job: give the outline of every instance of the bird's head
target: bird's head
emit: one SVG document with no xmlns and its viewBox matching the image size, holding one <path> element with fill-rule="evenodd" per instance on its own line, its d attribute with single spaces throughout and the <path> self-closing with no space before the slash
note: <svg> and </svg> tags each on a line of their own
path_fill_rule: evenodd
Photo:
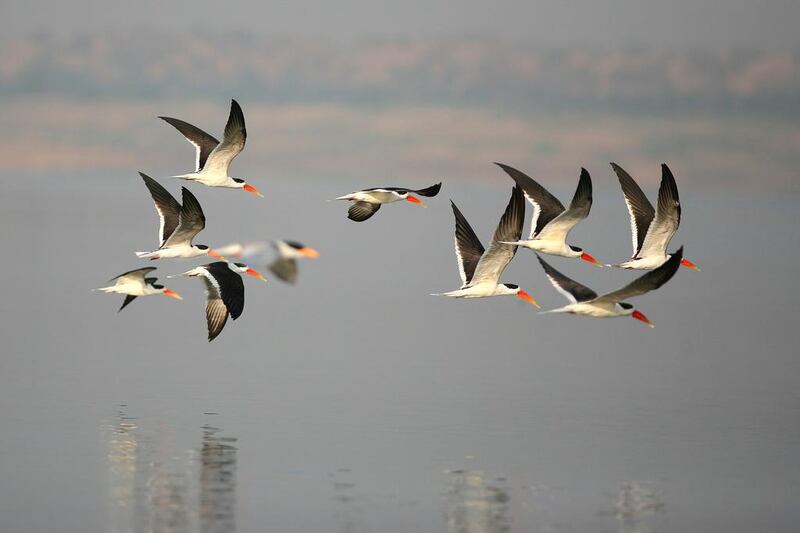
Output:
<svg viewBox="0 0 800 533">
<path fill-rule="evenodd" d="M 416 204 L 422 207 L 427 207 L 427 205 L 419 198 L 411 194 L 407 191 L 402 191 L 403 192 L 397 192 L 400 198 L 412 203 Z"/>
<path fill-rule="evenodd" d="M 246 182 L 244 179 L 238 178 L 232 178 L 237 185 L 237 186 L 250 193 L 260 197 L 264 197 L 264 195 L 254 187 Z"/>
<path fill-rule="evenodd" d="M 516 295 L 515 296 L 537 307 L 540 307 L 537 301 L 525 291 L 521 289 L 518 285 L 508 283 L 500 285 L 505 289 L 502 294 Z"/>
<path fill-rule="evenodd" d="M 195 249 L 196 248 L 207 255 L 213 258 L 221 260 L 225 260 L 225 257 L 217 251 L 210 248 L 206 245 L 195 245 Z"/>
<path fill-rule="evenodd" d="M 655 327 L 653 323 L 640 311 L 635 309 L 633 305 L 625 302 L 620 302 L 617 304 L 621 310 L 624 314 L 642 322 L 646 325 L 651 328 Z"/>
<path fill-rule="evenodd" d="M 569 247 L 575 255 L 575 257 L 578 257 L 583 260 L 598 267 L 604 266 L 596 260 L 593 256 L 583 250 L 582 248 L 570 245 Z"/>
<path fill-rule="evenodd" d="M 243 263 L 232 263 L 232 265 L 236 267 L 233 269 L 241 273 L 246 274 L 262 281 L 267 282 L 267 279 L 259 272 L 251 268 L 247 265 Z"/>
<path fill-rule="evenodd" d="M 171 297 L 180 300 L 184 299 L 176 292 L 166 288 L 163 285 L 153 284 L 153 288 L 160 290 L 163 295 Z"/>
</svg>

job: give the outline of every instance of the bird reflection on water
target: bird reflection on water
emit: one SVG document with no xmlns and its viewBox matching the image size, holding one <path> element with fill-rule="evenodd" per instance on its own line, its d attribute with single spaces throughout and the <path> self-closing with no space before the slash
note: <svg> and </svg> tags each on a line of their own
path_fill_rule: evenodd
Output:
<svg viewBox="0 0 800 533">
<path fill-rule="evenodd" d="M 190 532 L 229 533 L 235 530 L 237 449 L 235 445 L 237 439 L 220 435 L 221 429 L 207 425 L 203 426 L 200 446 L 178 455 L 171 454 L 169 436 L 166 431 L 151 433 L 136 422 L 136 418 L 127 415 L 125 406 L 121 406 L 115 421 L 108 429 L 108 458 L 110 494 L 109 508 L 110 530 L 116 533 L 134 533 L 154 531 L 170 533 Z"/>
<path fill-rule="evenodd" d="M 447 483 L 446 492 L 447 506 L 445 520 L 445 532 L 450 533 L 507 533 L 511 531 L 511 523 L 509 509 L 510 491 L 505 478 L 488 479 L 482 471 L 453 470 L 448 472 L 449 477 Z"/>
</svg>

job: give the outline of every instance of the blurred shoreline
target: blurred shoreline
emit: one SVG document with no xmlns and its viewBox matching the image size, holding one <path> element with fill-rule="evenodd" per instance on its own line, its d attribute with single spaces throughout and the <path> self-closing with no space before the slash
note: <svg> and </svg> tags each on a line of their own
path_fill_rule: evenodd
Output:
<svg viewBox="0 0 800 533">
<path fill-rule="evenodd" d="M 800 191 L 800 130 L 797 97 L 800 92 L 800 52 L 743 50 L 658 50 L 645 47 L 607 49 L 579 46 L 558 48 L 506 43 L 488 39 L 374 40 L 346 46 L 307 40 L 272 40 L 225 32 L 203 39 L 186 34 L 120 32 L 67 38 L 40 36 L 0 39 L 0 111 L 7 125 L 0 134 L 0 155 L 7 171 L 43 172 L 150 168 L 151 161 L 164 162 L 164 174 L 185 171 L 193 151 L 174 130 L 154 118 L 160 114 L 182 118 L 218 136 L 232 96 L 244 106 L 248 127 L 248 148 L 234 165 L 241 175 L 268 173 L 313 179 L 346 178 L 365 183 L 387 179 L 421 182 L 435 178 L 474 180 L 499 179 L 489 163 L 503 160 L 546 181 L 574 182 L 581 165 L 596 173 L 615 160 L 645 183 L 657 183 L 659 162 L 669 162 L 680 181 L 707 188 L 723 186 L 741 190 Z"/>
</svg>

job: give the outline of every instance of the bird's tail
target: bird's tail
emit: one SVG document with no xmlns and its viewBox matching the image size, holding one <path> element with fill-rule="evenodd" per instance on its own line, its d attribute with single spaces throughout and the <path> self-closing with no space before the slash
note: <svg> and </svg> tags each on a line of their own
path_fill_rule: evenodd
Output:
<svg viewBox="0 0 800 533">
<path fill-rule="evenodd" d="M 142 258 L 144 259 L 148 258 L 153 259 L 158 259 L 158 253 L 153 251 L 149 252 L 135 252 L 135 253 L 138 258 Z"/>
</svg>

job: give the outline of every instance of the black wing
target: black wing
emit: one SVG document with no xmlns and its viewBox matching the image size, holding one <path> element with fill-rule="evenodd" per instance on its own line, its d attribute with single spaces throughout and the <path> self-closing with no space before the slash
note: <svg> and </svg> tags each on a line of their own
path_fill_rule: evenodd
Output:
<svg viewBox="0 0 800 533">
<path fill-rule="evenodd" d="M 137 298 L 137 296 L 131 295 L 126 295 L 126 296 L 121 306 L 118 310 L 118 312 L 122 311 L 127 305 Z"/>
<path fill-rule="evenodd" d="M 597 301 L 608 301 L 616 303 L 626 300 L 629 298 L 641 295 L 659 288 L 672 278 L 679 268 L 683 255 L 683 246 L 676 253 L 672 254 L 670 258 L 663 264 L 657 268 L 641 276 L 622 288 L 599 297 Z"/>
<path fill-rule="evenodd" d="M 501 163 L 495 163 L 507 173 L 517 184 L 523 190 L 525 197 L 532 205 L 534 209 L 532 217 L 530 238 L 537 236 L 545 226 L 565 210 L 563 204 L 548 191 L 534 180 L 517 169 Z"/>
<path fill-rule="evenodd" d="M 145 267 L 136 269 L 120 274 L 109 280 L 109 282 L 116 280 L 120 278 L 127 277 L 139 279 L 144 279 L 146 283 L 146 281 L 153 278 L 144 278 L 145 274 L 154 270 L 156 270 L 156 267 Z"/>
<path fill-rule="evenodd" d="M 442 183 L 441 182 L 426 188 L 418 190 L 414 190 L 410 191 L 422 196 L 429 197 L 433 197 L 437 195 L 440 191 Z"/>
<path fill-rule="evenodd" d="M 357 201 L 351 205 L 348 211 L 348 219 L 359 222 L 367 220 L 380 209 L 381 205 L 367 202 Z"/>
<path fill-rule="evenodd" d="M 238 103 L 232 99 L 229 117 L 224 132 L 223 141 L 208 155 L 207 164 L 209 170 L 221 173 L 223 172 L 227 174 L 230 163 L 244 148 L 247 136 L 244 117 L 242 110 Z"/>
<path fill-rule="evenodd" d="M 278 278 L 285 282 L 292 284 L 296 282 L 298 275 L 298 270 L 297 261 L 294 259 L 288 259 L 278 258 L 269 265 L 269 270 Z"/>
<path fill-rule="evenodd" d="M 574 303 L 592 300 L 598 295 L 591 289 L 577 282 L 558 271 L 548 263 L 537 253 L 537 257 L 552 285 L 569 300 Z"/>
<path fill-rule="evenodd" d="M 665 254 L 671 239 L 679 227 L 681 215 L 681 209 L 677 186 L 673 175 L 666 164 L 662 164 L 662 178 L 659 190 L 655 217 L 650 225 L 639 252 L 642 256 L 659 255 Z"/>
<path fill-rule="evenodd" d="M 466 286 L 470 283 L 480 259 L 484 252 L 484 248 L 474 231 L 466 219 L 451 199 L 451 204 L 455 219 L 455 251 L 459 266 L 459 270 L 462 281 L 462 286 Z"/>
<path fill-rule="evenodd" d="M 209 134 L 193 125 L 179 119 L 162 116 L 157 117 L 161 119 L 175 127 L 196 149 L 196 172 L 202 170 L 209 155 L 220 142 Z"/>
<path fill-rule="evenodd" d="M 182 199 L 183 203 L 180 214 L 180 222 L 178 227 L 174 233 L 168 240 L 168 244 L 190 243 L 195 236 L 205 228 L 206 220 L 201 207 L 198 201 L 191 191 L 185 187 L 182 187 Z"/>
<path fill-rule="evenodd" d="M 143 173 L 139 172 L 147 187 L 151 195 L 160 218 L 159 238 L 160 246 L 163 246 L 169 238 L 176 230 L 180 222 L 181 205 L 177 201 L 167 190 L 156 181 Z"/>
<path fill-rule="evenodd" d="M 205 265 L 205 266 L 218 285 L 221 298 L 231 316 L 234 320 L 238 318 L 243 311 L 244 305 L 244 284 L 240 275 L 229 268 L 227 262 L 221 261 Z"/>
<path fill-rule="evenodd" d="M 626 171 L 612 161 L 611 165 L 618 177 L 629 213 L 631 226 L 633 254 L 632 257 L 636 257 L 641 249 L 651 223 L 655 215 L 655 211 L 653 207 L 638 185 Z"/>
</svg>

